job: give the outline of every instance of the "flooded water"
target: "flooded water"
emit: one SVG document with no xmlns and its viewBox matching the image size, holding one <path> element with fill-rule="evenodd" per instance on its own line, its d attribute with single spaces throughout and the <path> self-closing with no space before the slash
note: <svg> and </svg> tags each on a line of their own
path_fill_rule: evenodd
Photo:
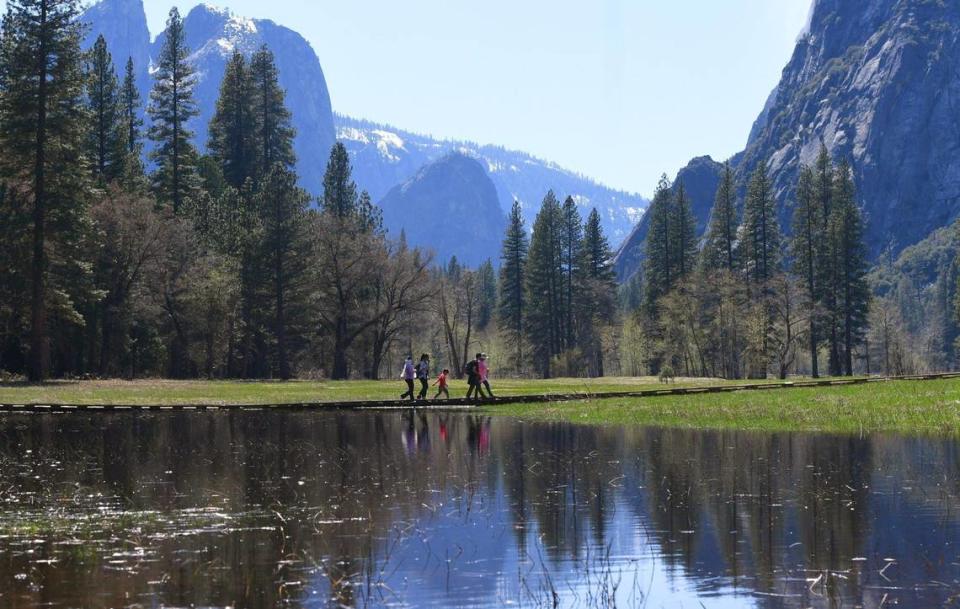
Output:
<svg viewBox="0 0 960 609">
<path fill-rule="evenodd" d="M 460 415 L 251 413 L 0 416 L 0 607 L 504 607 L 954 607 L 960 598 L 960 449 L 951 440 L 687 431 L 635 428 L 595 428 Z"/>
</svg>

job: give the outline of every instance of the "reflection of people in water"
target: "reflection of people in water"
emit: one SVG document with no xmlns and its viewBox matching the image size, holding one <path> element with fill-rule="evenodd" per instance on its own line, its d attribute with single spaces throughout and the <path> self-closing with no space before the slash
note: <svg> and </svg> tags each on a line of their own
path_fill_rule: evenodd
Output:
<svg viewBox="0 0 960 609">
<path fill-rule="evenodd" d="M 471 416 L 467 417 L 468 431 L 468 441 L 471 451 L 475 451 L 478 455 L 483 456 L 489 453 L 490 445 L 490 439 L 491 417 Z"/>
<path fill-rule="evenodd" d="M 444 444 L 448 446 L 449 444 L 448 419 L 448 415 L 442 413 L 439 418 L 439 432 L 441 440 Z"/>
<path fill-rule="evenodd" d="M 418 448 L 420 452 L 429 453 L 431 449 L 430 434 L 429 426 L 427 416 L 421 412 L 419 415 L 420 423 L 420 427 L 417 434 Z"/>
<path fill-rule="evenodd" d="M 403 429 L 401 436 L 403 445 L 408 455 L 413 455 L 416 451 L 416 444 L 417 442 L 415 424 L 415 416 L 413 411 L 411 411 L 402 415 L 402 419 L 406 424 Z"/>
<path fill-rule="evenodd" d="M 402 415 L 402 419 L 406 424 L 401 435 L 403 445 L 408 455 L 412 455 L 418 452 L 429 453 L 431 448 L 430 437 L 429 423 L 425 414 L 412 410 Z M 419 426 L 416 424 L 419 420 Z"/>
</svg>

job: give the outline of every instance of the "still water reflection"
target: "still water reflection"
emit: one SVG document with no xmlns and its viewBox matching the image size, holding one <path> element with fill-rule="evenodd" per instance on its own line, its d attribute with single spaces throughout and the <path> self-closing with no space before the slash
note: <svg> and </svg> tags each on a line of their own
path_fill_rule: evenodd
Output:
<svg viewBox="0 0 960 609">
<path fill-rule="evenodd" d="M 223 413 L 155 415 L 0 416 L 0 607 L 64 606 L 405 607 L 852 607 L 928 607 L 955 604 L 960 593 L 959 444 L 951 440 L 580 427 L 461 415 Z"/>
</svg>

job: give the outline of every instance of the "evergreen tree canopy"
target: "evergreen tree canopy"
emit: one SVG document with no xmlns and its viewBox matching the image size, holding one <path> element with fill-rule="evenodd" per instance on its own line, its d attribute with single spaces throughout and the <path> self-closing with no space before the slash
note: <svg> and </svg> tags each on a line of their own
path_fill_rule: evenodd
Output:
<svg viewBox="0 0 960 609">
<path fill-rule="evenodd" d="M 141 96 L 136 82 L 134 61 L 129 57 L 126 65 L 121 94 L 121 99 L 124 127 L 124 135 L 128 154 L 139 157 L 142 151 L 141 130 L 143 123 L 140 113 Z"/>
<path fill-rule="evenodd" d="M 321 207 L 325 213 L 332 214 L 340 218 L 352 217 L 356 214 L 358 203 L 357 187 L 352 178 L 352 171 L 348 153 L 344 145 L 339 142 L 333 146 L 323 182 L 324 190 L 321 202 Z"/>
<path fill-rule="evenodd" d="M 766 284 L 780 269 L 782 243 L 771 182 L 768 176 L 766 166 L 762 163 L 752 174 L 748 187 L 744 210 L 743 229 L 744 263 L 745 269 L 752 281 L 761 285 Z"/>
<path fill-rule="evenodd" d="M 214 116 L 210 122 L 208 147 L 212 157 L 219 163 L 222 173 L 228 184 L 235 188 L 240 188 L 248 178 L 253 177 L 256 151 L 253 102 L 251 76 L 244 56 L 236 50 L 226 65 Z"/>
<path fill-rule="evenodd" d="M 819 339 L 817 311 L 822 295 L 819 266 L 822 251 L 826 248 L 825 235 L 821 218 L 821 214 L 816 195 L 816 176 L 811 168 L 804 166 L 800 171 L 796 195 L 797 201 L 793 218 L 790 248 L 793 260 L 795 273 L 800 277 L 809 319 L 809 353 L 811 360 L 811 372 L 814 377 L 819 376 Z"/>
<path fill-rule="evenodd" d="M 673 220 L 671 224 L 672 235 L 670 241 L 674 249 L 672 256 L 675 269 L 674 273 L 678 280 L 685 278 L 694 268 L 697 255 L 696 221 L 692 211 L 691 202 L 682 181 L 676 185 L 676 190 L 673 211 Z"/>
<path fill-rule="evenodd" d="M 102 185 L 117 179 L 123 174 L 127 153 L 123 134 L 122 103 L 120 87 L 112 59 L 103 36 L 97 38 L 87 60 L 87 102 L 92 121 L 88 136 L 88 156 L 91 160 L 95 179 Z"/>
<path fill-rule="evenodd" d="M 560 231 L 561 262 L 563 269 L 562 282 L 563 282 L 561 307 L 564 313 L 561 319 L 562 327 L 562 343 L 561 350 L 573 347 L 576 340 L 576 330 L 574 322 L 574 293 L 581 262 L 581 253 L 583 232 L 582 221 L 579 211 L 573 198 L 568 196 L 565 200 L 562 209 L 562 223 Z"/>
<path fill-rule="evenodd" d="M 582 251 L 583 261 L 581 265 L 586 276 L 590 279 L 603 282 L 615 287 L 616 277 L 612 264 L 613 254 L 603 230 L 600 215 L 595 207 L 590 213 L 585 224 Z"/>
<path fill-rule="evenodd" d="M 264 45 L 251 58 L 249 71 L 251 80 L 252 110 L 254 114 L 255 134 L 254 138 L 257 145 L 256 158 L 256 175 L 263 175 L 278 163 L 288 168 L 292 168 L 296 160 L 293 148 L 293 142 L 295 131 L 291 124 L 292 117 L 285 104 L 285 94 L 279 83 L 279 76 L 273 53 Z"/>
<path fill-rule="evenodd" d="M 278 162 L 258 193 L 263 230 L 263 253 L 269 277 L 268 282 L 273 311 L 272 333 L 276 347 L 275 372 L 281 379 L 289 379 L 292 375 L 291 357 L 296 355 L 304 346 L 303 341 L 295 338 L 303 336 L 308 324 L 308 295 L 309 281 L 308 264 L 311 254 L 311 242 L 308 231 L 308 216 L 309 195 L 297 186 L 297 175 Z"/>
<path fill-rule="evenodd" d="M 836 169 L 832 198 L 833 202 L 828 229 L 830 244 L 837 267 L 834 274 L 838 280 L 834 288 L 838 298 L 838 324 L 842 338 L 843 365 L 845 375 L 853 375 L 854 349 L 861 344 L 866 333 L 871 294 L 866 278 L 868 267 L 863 235 L 864 231 L 862 216 L 857 203 L 851 167 L 843 160 Z"/>
<path fill-rule="evenodd" d="M 702 257 L 704 268 L 711 271 L 722 269 L 732 272 L 737 271 L 737 236 L 739 224 L 738 219 L 736 196 L 736 188 L 732 169 L 727 162 L 724 166 L 723 175 L 717 191 L 706 236 Z"/>
<path fill-rule="evenodd" d="M 194 134 L 189 128 L 188 121 L 199 114 L 193 96 L 196 81 L 193 69 L 187 61 L 190 53 L 185 41 L 184 25 L 177 8 L 172 8 L 169 15 L 164 42 L 154 76 L 155 82 L 148 111 L 153 122 L 148 135 L 157 145 L 151 156 L 158 166 L 153 178 L 153 189 L 159 201 L 170 204 L 176 214 L 191 197 L 196 195 L 199 185 L 197 169 L 197 152 L 191 140 Z"/>
<path fill-rule="evenodd" d="M 526 302 L 525 289 L 526 263 L 529 251 L 529 241 L 524 222 L 521 207 L 519 201 L 514 201 L 509 218 L 508 226 L 502 249 L 499 282 L 499 319 L 503 331 L 508 332 L 513 350 L 514 364 L 519 370 L 523 365 L 523 339 L 525 306 Z"/>
<path fill-rule="evenodd" d="M 142 135 L 141 131 L 143 124 L 141 116 L 141 97 L 136 81 L 134 65 L 132 58 L 128 58 L 120 94 L 120 123 L 121 137 L 126 149 L 125 162 L 125 176 L 129 184 L 143 181 L 144 169 L 142 159 Z"/>
<path fill-rule="evenodd" d="M 83 152 L 87 114 L 83 103 L 84 81 L 80 43 L 83 33 L 77 0 L 8 0 L 0 40 L 0 143 L 4 152 L 0 156 L 0 170 L 7 186 L 25 190 L 20 204 L 10 210 L 21 219 L 9 218 L 9 225 L 30 225 L 31 237 L 28 281 L 30 296 L 30 337 L 28 373 L 31 380 L 40 381 L 48 376 L 50 368 L 50 342 L 48 318 L 52 314 L 65 325 L 78 324 L 80 317 L 74 306 L 80 299 L 89 273 L 78 252 L 87 228 L 87 167 Z M 4 206 L 12 202 L 12 198 L 4 198 Z"/>
<path fill-rule="evenodd" d="M 648 314 L 654 318 L 657 301 L 671 290 L 677 278 L 674 269 L 672 237 L 676 231 L 672 228 L 674 197 L 668 178 L 664 174 L 660 180 L 648 212 L 650 219 L 646 245 L 646 255 L 644 263 L 644 274 L 645 283 L 644 298 Z"/>
<path fill-rule="evenodd" d="M 540 210 L 535 220 L 526 268 L 526 284 L 527 304 L 525 314 L 525 322 L 532 349 L 532 357 L 536 368 L 545 378 L 550 376 L 550 359 L 562 352 L 563 284 L 562 239 L 563 221 L 563 211 L 554 193 L 550 190 L 544 199 Z"/>
</svg>

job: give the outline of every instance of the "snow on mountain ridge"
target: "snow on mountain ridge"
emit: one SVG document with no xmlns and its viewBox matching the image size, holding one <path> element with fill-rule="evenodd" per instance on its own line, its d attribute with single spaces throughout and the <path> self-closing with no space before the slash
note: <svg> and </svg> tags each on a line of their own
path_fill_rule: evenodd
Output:
<svg viewBox="0 0 960 609">
<path fill-rule="evenodd" d="M 559 197 L 572 196 L 585 217 L 594 206 L 600 212 L 604 227 L 612 243 L 618 243 L 628 235 L 647 207 L 647 201 L 639 195 L 611 189 L 581 174 L 565 169 L 557 163 L 543 160 L 527 153 L 509 150 L 504 147 L 450 139 L 441 139 L 409 132 L 390 126 L 335 114 L 338 139 L 345 144 L 351 155 L 356 183 L 369 191 L 373 200 L 378 201 L 395 185 L 412 177 L 424 166 L 453 151 L 478 160 L 490 175 L 496 187 L 502 210 L 507 212 L 514 201 L 520 201 L 529 229 L 547 191 L 552 188 Z"/>
</svg>

